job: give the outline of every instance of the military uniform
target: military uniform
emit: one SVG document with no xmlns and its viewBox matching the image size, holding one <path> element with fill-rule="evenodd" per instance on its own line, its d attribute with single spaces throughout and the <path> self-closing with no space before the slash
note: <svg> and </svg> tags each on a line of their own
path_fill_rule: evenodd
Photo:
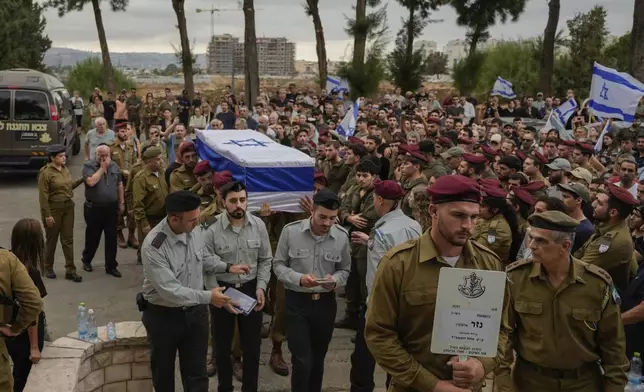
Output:
<svg viewBox="0 0 644 392">
<path fill-rule="evenodd" d="M 486 167 L 486 169 L 482 172 L 481 177 L 481 178 L 486 179 L 486 178 L 497 179 L 498 177 L 490 167 Z"/>
<path fill-rule="evenodd" d="M 168 194 L 168 188 L 161 172 L 154 173 L 146 167 L 134 177 L 132 186 L 133 196 L 133 208 L 134 218 L 137 223 L 137 235 L 141 244 L 145 239 L 146 235 L 143 230 L 145 227 L 151 229 L 162 221 L 166 215 L 165 206 L 165 199 Z M 140 261 L 141 248 L 139 248 L 138 255 Z"/>
<path fill-rule="evenodd" d="M 428 179 L 421 175 L 422 176 L 414 180 L 409 181 L 403 184 L 403 189 L 405 190 L 406 194 L 402 201 L 402 211 L 408 216 L 413 218 L 413 210 L 410 204 L 410 199 L 415 191 L 419 190 L 423 190 L 427 187 Z"/>
<path fill-rule="evenodd" d="M 143 104 L 142 111 L 142 126 L 147 135 L 148 130 L 151 125 L 156 125 L 158 122 L 158 113 L 157 106 L 155 102 L 147 102 Z"/>
<path fill-rule="evenodd" d="M 165 110 L 170 110 L 174 119 L 177 115 L 178 111 L 178 107 L 175 102 L 173 98 L 166 98 L 159 104 L 158 109 L 158 117 L 159 119 L 163 119 L 163 114 Z"/>
<path fill-rule="evenodd" d="M 48 276 L 55 278 L 53 268 L 56 246 L 59 236 L 65 260 L 66 276 L 76 275 L 76 268 L 74 264 L 73 242 L 74 212 L 73 190 L 83 182 L 82 178 L 74 181 L 68 167 L 57 169 L 50 162 L 41 169 L 38 176 L 39 200 L 42 220 L 45 228 L 46 237 L 45 256 L 45 266 Z M 55 224 L 49 228 L 46 223 L 46 217 L 53 217 Z"/>
<path fill-rule="evenodd" d="M 428 181 L 435 176 L 442 176 L 448 174 L 448 170 L 440 160 L 434 160 L 426 166 L 422 173 Z"/>
<path fill-rule="evenodd" d="M 336 163 L 332 163 L 328 160 L 324 172 L 324 174 L 327 179 L 328 183 L 328 188 L 335 193 L 339 193 L 341 189 L 345 183 L 348 179 L 350 168 L 344 161 L 340 160 L 340 161 Z"/>
<path fill-rule="evenodd" d="M 510 253 L 510 249 L 512 245 L 512 233 L 509 224 L 501 214 L 498 214 L 489 220 L 481 218 L 478 219 L 472 234 L 472 239 L 478 243 L 488 248 L 498 255 L 502 262 L 507 264 L 509 261 Z"/>
<path fill-rule="evenodd" d="M 142 100 L 136 95 L 132 94 L 127 98 L 126 103 L 128 114 L 128 118 L 131 123 L 136 127 L 136 133 L 139 138 L 140 136 L 141 115 L 140 115 L 142 104 Z"/>
<path fill-rule="evenodd" d="M 127 170 L 128 175 L 123 174 L 123 184 L 125 184 L 125 188 L 132 174 L 132 168 L 135 164 L 136 158 L 132 144 L 125 142 L 121 144 L 118 139 L 110 146 L 110 152 L 111 160 L 116 163 L 122 172 Z M 135 235 L 136 226 L 132 211 L 133 207 L 132 191 L 124 190 L 125 206 L 125 211 L 119 218 L 117 230 L 120 234 L 119 241 L 122 241 L 122 231 L 126 226 L 125 217 L 127 217 L 128 238 L 127 242 L 131 245 L 137 245 Z M 126 247 L 122 243 L 121 247 Z"/>
<path fill-rule="evenodd" d="M 351 168 L 350 167 L 346 179 L 346 180 L 342 186 L 341 185 L 340 191 L 338 194 L 342 200 L 346 195 L 348 192 L 349 194 L 350 189 L 356 185 L 356 175 L 355 166 Z"/>
<path fill-rule="evenodd" d="M 11 324 L 12 333 L 18 334 L 28 327 L 37 320 L 42 308 L 42 300 L 39 291 L 22 262 L 12 253 L 0 248 L 0 290 L 0 294 L 10 300 L 17 300 L 20 304 L 16 317 L 12 321 L 12 314 L 13 308 L 9 306 L 0 306 L 0 324 Z M 10 360 L 5 338 L 1 336 L 0 341 L 0 391 L 13 391 L 14 387 Z"/>
<path fill-rule="evenodd" d="M 215 194 L 206 194 L 203 189 L 199 189 L 196 193 L 200 198 L 200 222 L 204 228 L 208 228 L 211 225 L 216 222 L 216 216 L 220 213 L 216 199 L 217 199 Z"/>
<path fill-rule="evenodd" d="M 169 191 L 172 192 L 179 190 L 189 190 L 198 183 L 193 172 L 192 174 L 192 169 L 188 169 L 184 163 L 183 165 L 176 169 L 170 174 Z"/>
</svg>

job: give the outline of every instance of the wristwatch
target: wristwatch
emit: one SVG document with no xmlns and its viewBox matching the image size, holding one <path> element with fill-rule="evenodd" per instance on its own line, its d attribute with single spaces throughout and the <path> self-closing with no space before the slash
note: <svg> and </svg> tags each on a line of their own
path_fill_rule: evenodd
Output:
<svg viewBox="0 0 644 392">
<path fill-rule="evenodd" d="M 229 264 L 228 263 L 225 271 L 227 273 L 231 272 L 230 271 L 231 265 Z"/>
</svg>

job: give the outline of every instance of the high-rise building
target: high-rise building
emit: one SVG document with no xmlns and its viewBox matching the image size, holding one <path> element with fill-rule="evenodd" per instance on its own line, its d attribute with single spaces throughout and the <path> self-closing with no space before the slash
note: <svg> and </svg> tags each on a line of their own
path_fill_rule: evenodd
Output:
<svg viewBox="0 0 644 392">
<path fill-rule="evenodd" d="M 425 40 L 416 40 L 418 41 L 414 41 L 413 48 L 414 52 L 415 51 L 421 48 L 423 49 L 425 55 L 429 55 L 430 53 L 437 52 L 438 50 L 438 46 L 437 42 L 433 41 Z"/>
<path fill-rule="evenodd" d="M 291 76 L 295 74 L 295 44 L 289 41 L 285 38 L 258 38 L 257 43 L 259 74 L 270 76 Z M 208 60 L 208 73 L 213 74 L 228 75 L 232 74 L 234 65 L 235 73 L 242 73 L 244 68 L 244 43 L 240 42 L 239 38 L 227 34 L 223 35 L 213 36 L 209 45 L 207 54 Z"/>
</svg>

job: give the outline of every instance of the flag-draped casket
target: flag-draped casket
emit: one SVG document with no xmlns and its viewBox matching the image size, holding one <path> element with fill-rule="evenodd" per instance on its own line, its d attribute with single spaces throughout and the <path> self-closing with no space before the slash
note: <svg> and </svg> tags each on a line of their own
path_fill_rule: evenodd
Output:
<svg viewBox="0 0 644 392">
<path fill-rule="evenodd" d="M 281 145 L 270 138 L 258 132 L 250 130 L 198 130 L 196 144 L 198 153 L 201 159 L 209 161 L 211 166 L 217 171 L 229 170 L 233 175 L 234 179 L 243 182 L 248 190 L 249 210 L 259 210 L 264 203 L 268 203 L 273 211 L 301 212 L 298 201 L 301 196 L 312 195 L 315 160 L 309 156 L 293 148 Z"/>
</svg>

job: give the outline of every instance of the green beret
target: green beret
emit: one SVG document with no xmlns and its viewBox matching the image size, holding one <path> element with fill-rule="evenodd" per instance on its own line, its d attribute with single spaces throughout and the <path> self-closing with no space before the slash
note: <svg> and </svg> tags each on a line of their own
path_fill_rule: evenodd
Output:
<svg viewBox="0 0 644 392">
<path fill-rule="evenodd" d="M 533 227 L 538 228 L 555 231 L 566 232 L 574 232 L 579 225 L 580 222 L 559 211 L 548 211 L 531 215 L 528 219 L 529 224 Z"/>
<path fill-rule="evenodd" d="M 162 152 L 161 148 L 155 146 L 149 148 L 144 151 L 143 156 L 144 159 L 149 159 L 154 158 L 162 154 Z"/>
</svg>

